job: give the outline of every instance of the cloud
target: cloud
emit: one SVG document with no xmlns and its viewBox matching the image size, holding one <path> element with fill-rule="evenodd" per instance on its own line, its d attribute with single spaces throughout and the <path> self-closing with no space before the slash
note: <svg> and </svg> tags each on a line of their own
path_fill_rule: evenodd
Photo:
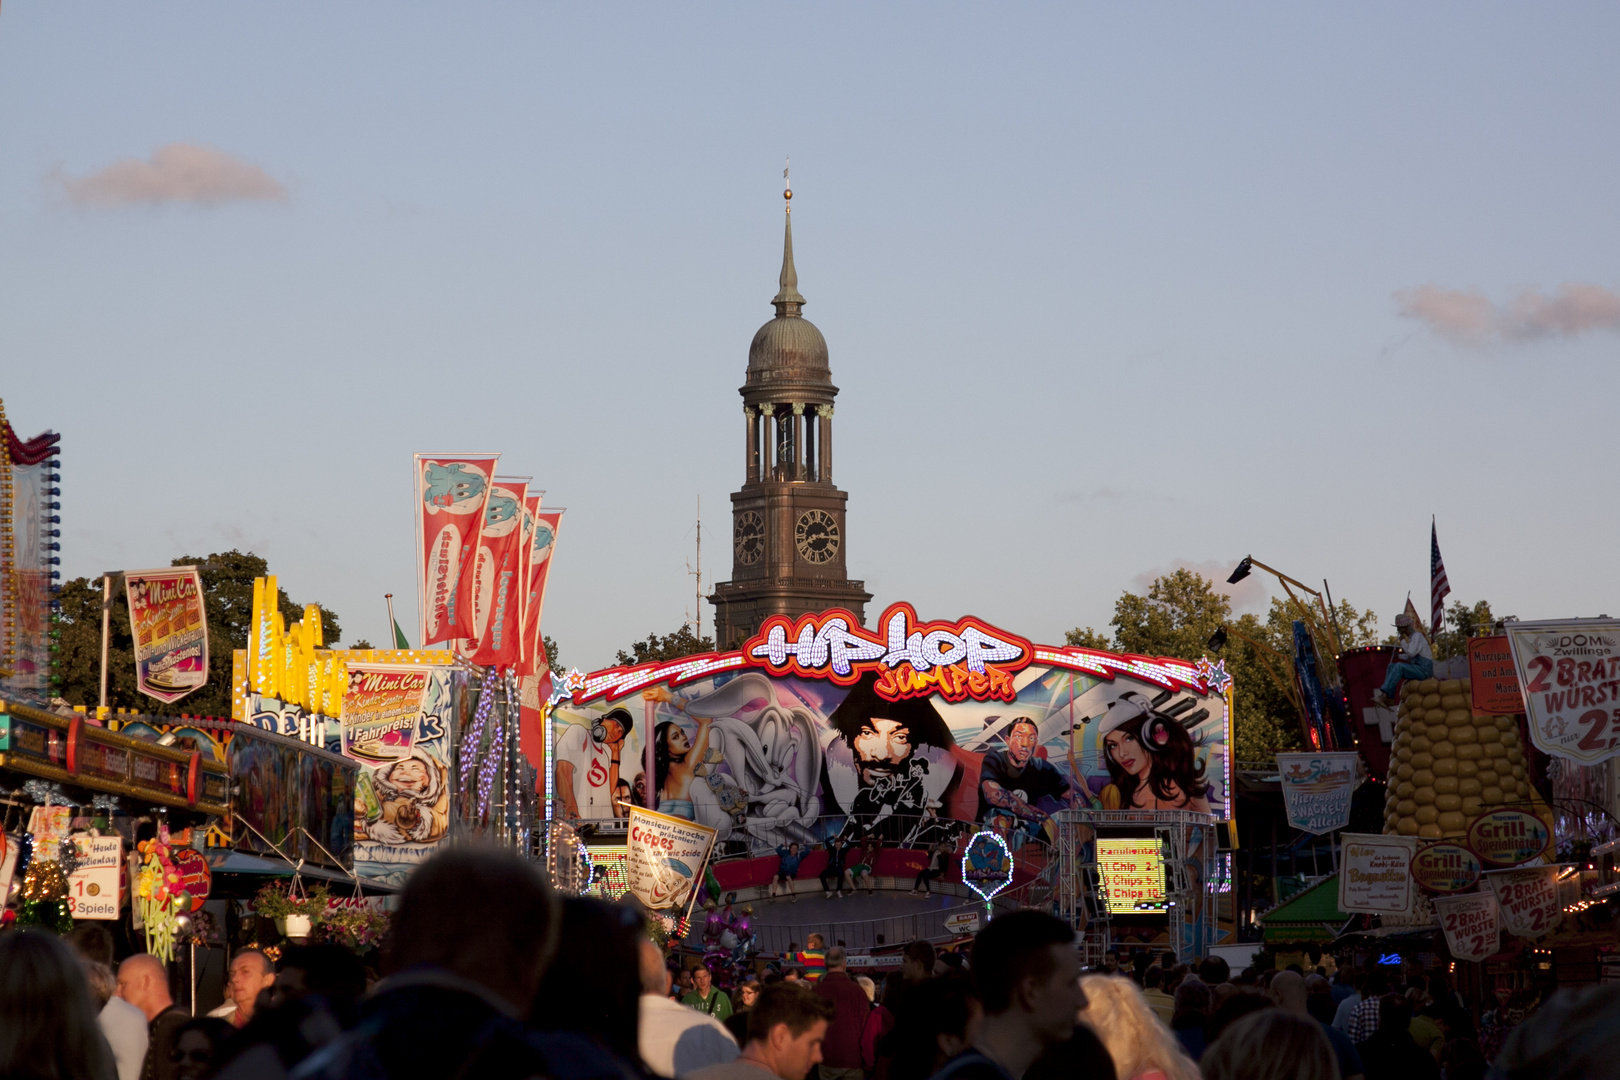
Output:
<svg viewBox="0 0 1620 1080">
<path fill-rule="evenodd" d="M 1211 581 L 1217 591 L 1229 597 L 1234 612 L 1263 611 L 1269 604 L 1268 580 L 1258 574 L 1253 574 L 1236 584 L 1228 584 L 1226 579 L 1241 561 L 1241 556 L 1229 559 L 1197 562 L 1183 559 L 1173 560 L 1168 567 L 1155 568 L 1136 575 L 1132 584 L 1144 595 L 1155 579 L 1169 574 L 1179 569 L 1186 569 Z"/>
<path fill-rule="evenodd" d="M 1429 283 L 1395 293 L 1399 315 L 1418 320 L 1439 335 L 1461 345 L 1484 345 L 1495 341 L 1522 342 L 1554 337 L 1573 337 L 1596 330 L 1620 331 L 1620 294 L 1594 284 L 1566 283 L 1550 296 L 1535 290 L 1526 290 L 1505 304 L 1497 304 L 1476 291 L 1454 290 Z"/>
<path fill-rule="evenodd" d="M 155 150 L 148 161 L 123 159 L 84 177 L 74 177 L 57 170 L 49 177 L 73 206 L 96 208 L 115 208 L 140 205 L 184 204 L 210 207 L 232 202 L 287 202 L 288 196 L 285 186 L 262 169 L 213 147 L 184 143 L 170 143 Z"/>
</svg>

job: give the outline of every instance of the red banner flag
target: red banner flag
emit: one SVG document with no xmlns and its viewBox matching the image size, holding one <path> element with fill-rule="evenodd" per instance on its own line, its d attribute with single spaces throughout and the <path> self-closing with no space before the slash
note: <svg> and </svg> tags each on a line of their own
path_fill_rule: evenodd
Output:
<svg viewBox="0 0 1620 1080">
<path fill-rule="evenodd" d="M 527 583 L 520 573 L 526 541 L 532 541 L 532 533 L 524 529 L 528 479 L 496 478 L 492 485 L 474 566 L 472 595 L 474 631 L 467 651 L 479 666 L 514 667 L 520 659 L 521 609 Z"/>
<path fill-rule="evenodd" d="M 422 648 L 440 642 L 472 636 L 471 573 L 482 529 L 497 453 L 415 455 L 417 508 L 418 600 Z"/>
<path fill-rule="evenodd" d="M 531 546 L 523 639 L 524 654 L 520 661 L 518 671 L 519 676 L 542 674 L 548 669 L 541 628 L 541 616 L 560 519 L 565 510 L 540 510 L 536 515 L 535 526 Z"/>
</svg>

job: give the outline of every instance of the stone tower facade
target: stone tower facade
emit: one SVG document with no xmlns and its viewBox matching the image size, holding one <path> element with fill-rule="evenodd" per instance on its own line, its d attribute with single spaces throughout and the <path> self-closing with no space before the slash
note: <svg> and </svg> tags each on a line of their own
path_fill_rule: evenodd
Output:
<svg viewBox="0 0 1620 1080">
<path fill-rule="evenodd" d="M 805 299 L 799 292 L 793 253 L 789 188 L 780 289 L 773 300 L 776 316 L 759 329 L 751 343 L 745 383 L 740 389 L 745 420 L 744 482 L 733 495 L 733 568 L 731 581 L 719 582 L 709 599 L 715 606 L 716 645 L 723 650 L 735 648 L 773 614 L 795 615 L 844 606 L 864 621 L 864 604 L 872 598 L 860 580 L 849 580 L 846 563 L 846 493 L 834 486 L 832 424 L 837 387 L 831 383 L 827 344 L 821 332 L 801 314 Z"/>
</svg>

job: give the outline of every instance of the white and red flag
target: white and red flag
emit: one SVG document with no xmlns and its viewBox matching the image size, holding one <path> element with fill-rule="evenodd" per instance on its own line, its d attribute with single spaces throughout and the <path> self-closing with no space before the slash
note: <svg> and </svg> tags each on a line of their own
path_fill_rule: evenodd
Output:
<svg viewBox="0 0 1620 1080">
<path fill-rule="evenodd" d="M 473 614 L 470 599 L 472 571 L 483 524 L 498 453 L 415 454 L 418 563 L 418 598 L 421 647 L 473 636 Z"/>
</svg>

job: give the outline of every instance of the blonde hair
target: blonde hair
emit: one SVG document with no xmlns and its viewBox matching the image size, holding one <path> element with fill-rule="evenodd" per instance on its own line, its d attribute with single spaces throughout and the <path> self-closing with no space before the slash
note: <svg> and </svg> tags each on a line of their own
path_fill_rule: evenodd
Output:
<svg viewBox="0 0 1620 1080">
<path fill-rule="evenodd" d="M 876 987 L 875 982 L 869 977 L 864 975 L 860 975 L 855 977 L 854 981 L 862 988 L 870 1002 L 875 1002 Z"/>
<path fill-rule="evenodd" d="M 1188 1057 L 1177 1039 L 1157 1018 L 1134 983 L 1126 978 L 1103 975 L 1089 975 L 1082 978 L 1081 985 L 1088 1003 L 1077 1018 L 1091 1028 L 1111 1055 L 1118 1077 L 1133 1077 L 1152 1068 L 1162 1070 L 1170 1080 L 1200 1080 L 1198 1066 Z"/>
<path fill-rule="evenodd" d="M 1200 1060 L 1205 1080 L 1341 1080 L 1337 1060 L 1331 1044 L 1315 1020 L 1275 1008 L 1268 1008 L 1244 1017 L 1231 1025 L 1209 1048 Z"/>
</svg>

